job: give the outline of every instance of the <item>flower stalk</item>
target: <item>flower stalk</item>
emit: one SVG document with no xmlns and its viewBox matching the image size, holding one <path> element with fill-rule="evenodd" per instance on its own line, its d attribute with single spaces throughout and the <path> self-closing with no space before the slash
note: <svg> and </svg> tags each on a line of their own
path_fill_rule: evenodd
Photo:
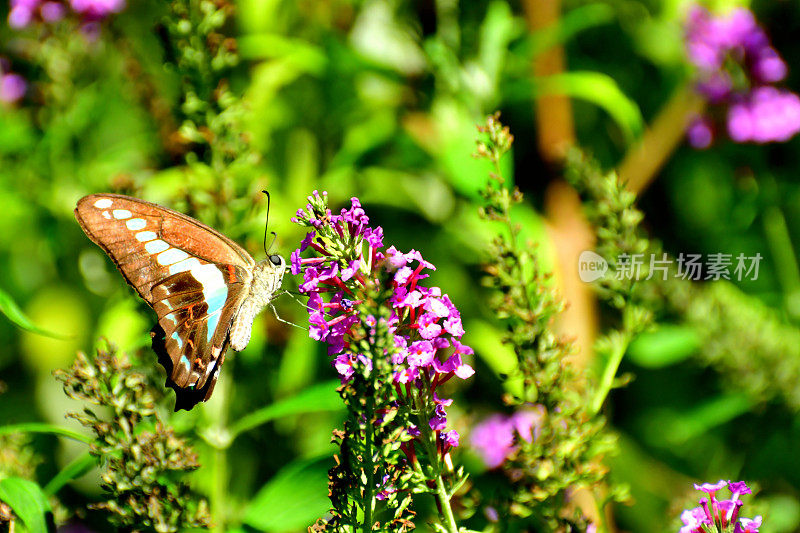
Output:
<svg viewBox="0 0 800 533">
<path fill-rule="evenodd" d="M 513 137 L 495 113 L 479 128 L 476 157 L 488 160 L 495 168 L 482 194 L 485 202 L 479 213 L 485 220 L 500 223 L 502 228 L 491 244 L 486 262 L 484 283 L 493 293 L 490 305 L 507 330 L 504 341 L 512 347 L 517 357 L 517 368 L 510 377 L 522 381 L 522 391 L 518 396 L 506 395 L 505 403 L 515 412 L 511 415 L 495 414 L 473 428 L 471 442 L 490 468 L 501 467 L 511 481 L 507 493 L 495 496 L 497 508 L 487 508 L 487 515 L 495 516 L 500 530 L 513 520 L 538 531 L 584 530 L 592 521 L 596 525 L 602 518 L 593 505 L 578 510 L 573 502 L 574 492 L 603 486 L 606 471 L 600 457 L 614 450 L 614 442 L 604 430 L 604 419 L 589 407 L 589 387 L 579 386 L 581 378 L 568 362 L 574 347 L 555 333 L 554 321 L 564 308 L 547 276 L 540 271 L 535 245 L 519 243 L 521 230 L 512 220 L 512 208 L 523 200 L 521 192 L 508 186 L 499 171 L 499 161 L 511 148 Z M 611 497 L 619 497 L 613 489 Z M 603 499 L 597 494 L 595 500 Z"/>
<path fill-rule="evenodd" d="M 112 523 L 122 528 L 136 528 L 147 527 L 160 532 L 172 532 L 189 527 L 208 527 L 210 520 L 206 501 L 197 497 L 187 484 L 177 479 L 177 475 L 199 468 L 196 455 L 188 444 L 163 423 L 155 409 L 154 386 L 145 375 L 134 370 L 126 356 L 116 354 L 113 349 L 99 351 L 93 358 L 80 353 L 70 369 L 56 371 L 56 378 L 62 382 L 67 396 L 108 409 L 114 416 L 101 417 L 88 407 L 81 412 L 68 415 L 93 431 L 95 438 L 89 450 L 104 467 L 101 476 L 109 500 L 91 506 L 109 514 Z"/>
<path fill-rule="evenodd" d="M 369 219 L 356 197 L 351 200 L 351 207 L 334 216 L 327 205 L 327 194 L 314 193 L 292 221 L 311 229 L 291 258 L 293 274 L 304 274 L 300 292 L 307 295 L 311 338 L 325 342 L 342 382 L 340 393 L 349 412 L 344 431 L 334 434 L 341 449 L 337 466 L 329 473 L 334 519 L 317 527 L 338 530 L 370 530 L 379 526 L 388 530 L 404 530 L 412 525 L 411 494 L 428 492 L 436 498 L 442 530 L 455 533 L 458 529 L 449 499 L 463 479 L 462 470 L 442 467 L 453 463 L 448 454 L 458 443 L 459 433 L 448 429 L 446 408 L 453 400 L 440 398 L 444 385 L 454 377 L 466 379 L 475 372 L 462 359 L 474 352 L 459 341 L 464 333 L 459 312 L 449 298 L 437 287 L 425 287 L 422 282 L 434 268 L 416 250 L 404 254 L 392 246 L 384 249 L 382 228 L 369 226 Z"/>
</svg>

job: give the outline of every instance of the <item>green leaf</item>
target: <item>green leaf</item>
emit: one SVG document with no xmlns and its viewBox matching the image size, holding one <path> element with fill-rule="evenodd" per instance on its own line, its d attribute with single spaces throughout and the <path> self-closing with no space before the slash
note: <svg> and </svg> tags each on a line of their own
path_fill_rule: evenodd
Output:
<svg viewBox="0 0 800 533">
<path fill-rule="evenodd" d="M 640 334 L 631 344 L 628 349 L 627 355 L 630 361 L 644 368 L 663 368 L 675 364 L 688 358 L 700 347 L 700 339 L 695 329 L 687 326 L 673 325 L 660 325 L 656 330 Z"/>
<path fill-rule="evenodd" d="M 518 372 L 518 363 L 516 355 L 510 345 L 503 342 L 505 333 L 499 328 L 487 322 L 480 320 L 470 320 L 465 323 L 465 342 L 475 349 L 476 355 L 482 359 L 492 371 L 499 376 L 509 376 L 503 383 L 504 389 L 515 396 L 520 397 L 522 393 L 522 380 Z"/>
<path fill-rule="evenodd" d="M 480 27 L 478 62 L 491 81 L 493 93 L 499 81 L 511 41 L 526 33 L 526 28 L 523 21 L 514 17 L 510 7 L 506 1 L 495 1 L 490 3 L 487 9 L 485 17 Z"/>
<path fill-rule="evenodd" d="M 713 428 L 718 427 L 752 410 L 755 402 L 738 393 L 712 398 L 690 409 L 679 411 L 671 409 L 666 409 L 654 412 L 649 415 L 645 431 L 648 442 L 653 446 L 668 447 L 680 446 L 692 439 L 709 433 Z"/>
<path fill-rule="evenodd" d="M 91 437 L 70 429 L 50 424 L 42 423 L 24 423 L 20 424 L 0 426 L 0 435 L 18 433 L 45 433 L 64 436 L 71 439 L 88 444 L 92 442 Z"/>
<path fill-rule="evenodd" d="M 557 93 L 586 100 L 593 103 L 606 110 L 617 123 L 625 135 L 629 143 L 641 135 L 644 128 L 644 121 L 638 105 L 621 90 L 614 79 L 607 75 L 599 72 L 583 71 L 575 71 L 550 76 L 537 78 L 534 89 L 541 94 Z"/>
<path fill-rule="evenodd" d="M 294 531 L 304 529 L 327 511 L 330 507 L 330 502 L 327 496 L 328 469 L 334 465 L 328 455 L 324 457 L 294 461 L 280 471 L 265 485 L 261 488 L 245 511 L 244 523 L 261 531 Z"/>
<path fill-rule="evenodd" d="M 15 477 L 0 480 L 0 500 L 10 506 L 14 512 L 24 523 L 31 533 L 44 533 L 55 530 L 52 520 L 50 505 L 42 489 L 35 483 L 29 480 Z"/>
<path fill-rule="evenodd" d="M 475 151 L 476 125 L 485 121 L 485 117 L 477 115 L 456 101 L 441 101 L 432 112 L 433 121 L 441 132 L 442 141 L 441 146 L 421 146 L 434 156 L 447 177 L 450 184 L 458 192 L 476 201 L 483 202 L 480 192 L 485 188 L 489 174 L 496 171 L 487 160 L 470 157 Z M 509 152 L 500 162 L 500 174 L 505 178 L 507 183 L 512 187 L 514 178 L 513 153 Z"/>
<path fill-rule="evenodd" d="M 21 153 L 29 149 L 35 143 L 36 139 L 33 128 L 31 126 L 30 121 L 23 112 L 6 108 L 0 110 L 0 153 L 7 154 Z"/>
<path fill-rule="evenodd" d="M 294 396 L 276 402 L 260 409 L 242 418 L 230 427 L 230 433 L 233 438 L 242 433 L 274 419 L 286 416 L 328 411 L 339 411 L 344 409 L 342 402 L 336 391 L 339 385 L 339 381 L 329 381 L 308 388 Z"/>
<path fill-rule="evenodd" d="M 759 499 L 761 503 L 766 503 L 769 510 L 769 520 L 771 531 L 776 532 L 790 532 L 797 531 L 800 526 L 800 504 L 793 496 L 786 494 L 779 494 L 768 496 L 759 495 Z"/>
<path fill-rule="evenodd" d="M 291 39 L 275 33 L 262 33 L 242 36 L 237 40 L 240 55 L 243 59 L 254 60 L 261 60 L 281 58 L 289 60 L 291 66 L 300 72 L 305 72 L 315 75 L 321 74 L 327 66 L 328 59 L 323 51 L 309 42 L 297 39 Z"/>
<path fill-rule="evenodd" d="M 0 311 L 10 320 L 19 327 L 33 333 L 59 339 L 65 339 L 71 337 L 56 333 L 37 327 L 22 311 L 9 295 L 0 288 Z"/>
<path fill-rule="evenodd" d="M 97 465 L 97 460 L 88 451 L 72 461 L 61 470 L 44 488 L 45 494 L 52 495 L 56 493 L 65 485 L 71 481 L 84 475 Z"/>
<path fill-rule="evenodd" d="M 584 30 L 611 22 L 615 16 L 613 8 L 605 4 L 596 3 L 583 6 L 572 9 L 563 15 L 556 24 L 539 30 L 532 35 L 533 45 L 533 53 L 538 54 L 553 46 L 565 43 Z"/>
</svg>

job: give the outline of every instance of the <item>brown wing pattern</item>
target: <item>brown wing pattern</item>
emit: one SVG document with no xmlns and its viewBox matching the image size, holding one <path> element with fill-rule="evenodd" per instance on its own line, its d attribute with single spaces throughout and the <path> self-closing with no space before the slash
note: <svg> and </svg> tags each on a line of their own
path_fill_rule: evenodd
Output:
<svg viewBox="0 0 800 533">
<path fill-rule="evenodd" d="M 181 213 L 128 196 L 109 194 L 93 194 L 80 199 L 74 213 L 85 233 L 109 255 L 127 280 L 147 302 L 152 304 L 150 290 L 153 284 L 183 268 L 196 264 L 186 260 L 192 257 L 203 263 L 229 264 L 244 267 L 249 271 L 255 263 L 251 256 L 235 242 L 209 227 Z"/>
<path fill-rule="evenodd" d="M 152 331 L 153 347 L 167 372 L 167 385 L 176 390 L 176 409 L 189 409 L 199 402 L 210 398 L 228 346 L 231 323 L 248 292 L 254 262 L 250 255 L 230 239 L 195 220 L 180 213 L 130 197 L 108 194 L 89 195 L 79 201 L 75 213 L 85 233 L 109 255 L 127 280 L 158 314 L 158 323 Z"/>
<path fill-rule="evenodd" d="M 170 378 L 180 387 L 203 387 L 211 373 L 212 363 L 222 355 L 232 320 L 246 294 L 245 271 L 240 267 L 209 265 L 205 269 L 215 269 L 220 273 L 228 276 L 223 285 L 215 285 L 209 282 L 218 277 L 213 274 L 199 281 L 191 272 L 177 273 L 152 287 L 153 306 L 159 317 L 159 325 L 164 333 L 166 349 L 174 364 Z"/>
</svg>

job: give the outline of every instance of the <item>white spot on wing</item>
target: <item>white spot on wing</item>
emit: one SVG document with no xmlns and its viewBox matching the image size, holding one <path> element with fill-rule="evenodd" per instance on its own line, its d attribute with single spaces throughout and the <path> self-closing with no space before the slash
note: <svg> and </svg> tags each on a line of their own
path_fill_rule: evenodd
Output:
<svg viewBox="0 0 800 533">
<path fill-rule="evenodd" d="M 134 218 L 126 221 L 126 225 L 129 230 L 136 231 L 141 230 L 145 228 L 146 224 L 145 220 L 140 218 Z"/>
<path fill-rule="evenodd" d="M 176 248 L 172 248 L 159 254 L 157 258 L 157 262 L 162 265 L 170 265 L 181 261 L 189 257 L 187 253 L 182 250 Z"/>
<path fill-rule="evenodd" d="M 222 273 L 214 264 L 206 264 L 192 268 L 191 273 L 197 281 L 204 286 L 204 291 L 212 291 L 217 288 L 222 287 L 226 287 Z"/>
<path fill-rule="evenodd" d="M 173 264 L 169 267 L 169 271 L 170 275 L 176 274 L 176 273 L 188 271 L 201 266 L 201 264 L 197 258 L 192 257 Z"/>
<path fill-rule="evenodd" d="M 132 215 L 130 211 L 128 210 L 121 209 L 117 209 L 112 211 L 112 213 L 115 219 L 121 220 L 130 218 Z"/>
<path fill-rule="evenodd" d="M 95 207 L 99 209 L 105 209 L 111 206 L 113 202 L 109 199 L 105 198 L 97 200 L 94 204 L 94 208 Z"/>
<path fill-rule="evenodd" d="M 107 219 L 111 219 L 111 214 L 107 211 L 103 211 L 102 214 L 103 217 Z"/>
<path fill-rule="evenodd" d="M 156 233 L 151 231 L 143 231 L 136 233 L 135 238 L 140 242 L 144 242 L 153 240 L 157 238 Z"/>
<path fill-rule="evenodd" d="M 213 367 L 217 366 L 215 365 L 210 362 L 207 366 L 204 372 L 204 380 L 207 380 L 212 369 L 212 367 Z"/>
<path fill-rule="evenodd" d="M 148 253 L 152 254 L 156 254 L 168 249 L 169 245 L 165 241 L 159 240 L 153 240 L 145 243 L 145 249 Z"/>
</svg>

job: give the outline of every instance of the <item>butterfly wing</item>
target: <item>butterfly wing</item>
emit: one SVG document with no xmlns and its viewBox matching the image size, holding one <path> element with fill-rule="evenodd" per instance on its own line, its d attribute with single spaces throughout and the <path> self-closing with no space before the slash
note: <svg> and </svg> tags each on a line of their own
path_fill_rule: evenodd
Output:
<svg viewBox="0 0 800 533">
<path fill-rule="evenodd" d="M 254 262 L 250 255 L 234 242 L 211 228 L 181 213 L 147 202 L 122 195 L 96 194 L 79 200 L 75 214 L 85 233 L 110 256 L 127 281 L 158 314 L 158 324 L 153 331 L 153 346 L 168 374 L 167 384 L 176 391 L 176 409 L 187 409 L 211 396 L 229 341 L 228 337 L 231 324 L 250 287 Z"/>
</svg>

